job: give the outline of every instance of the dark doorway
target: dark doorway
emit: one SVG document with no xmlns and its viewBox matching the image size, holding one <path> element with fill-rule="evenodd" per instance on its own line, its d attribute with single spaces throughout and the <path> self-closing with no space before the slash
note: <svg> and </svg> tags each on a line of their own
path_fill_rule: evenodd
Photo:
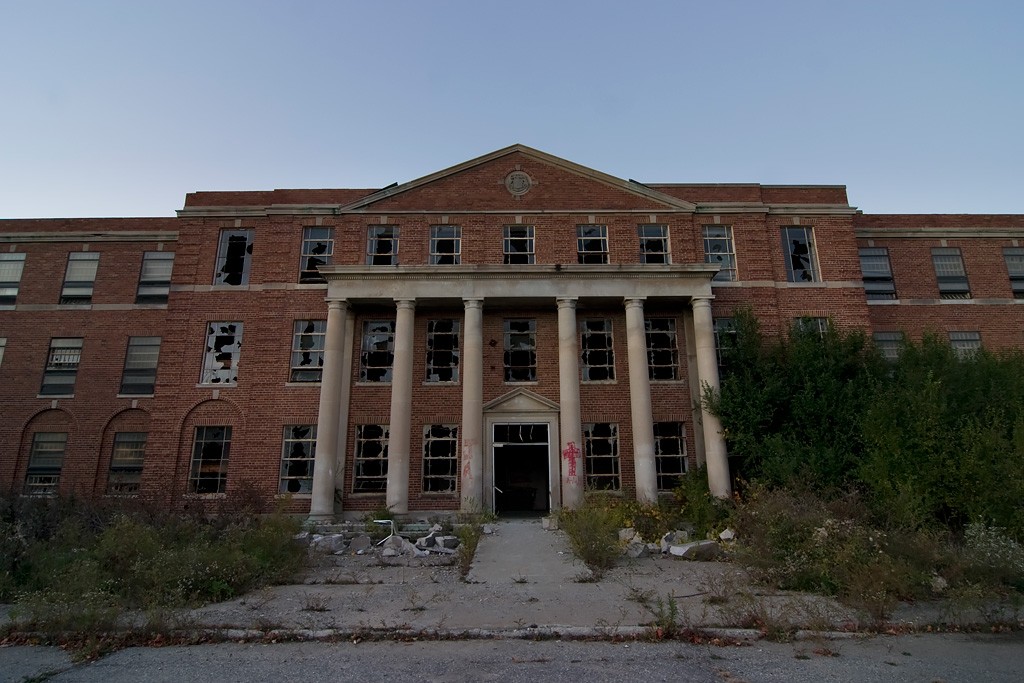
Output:
<svg viewBox="0 0 1024 683">
<path fill-rule="evenodd" d="M 548 512 L 550 508 L 549 481 L 549 452 L 547 424 L 495 424 L 493 430 L 494 478 L 495 513 L 503 515 L 516 514 L 540 515 Z"/>
</svg>

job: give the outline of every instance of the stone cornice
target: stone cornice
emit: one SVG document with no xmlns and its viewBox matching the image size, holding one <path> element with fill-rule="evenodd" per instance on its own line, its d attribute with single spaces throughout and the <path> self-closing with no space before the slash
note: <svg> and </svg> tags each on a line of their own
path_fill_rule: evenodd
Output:
<svg viewBox="0 0 1024 683">
<path fill-rule="evenodd" d="M 898 228 L 855 228 L 855 237 L 865 239 L 906 238 L 933 239 L 962 239 L 985 238 L 1010 239 L 1024 239 L 1024 228 L 974 228 L 967 226 L 955 228 L 931 228 L 927 227 L 902 229 Z"/>
<path fill-rule="evenodd" d="M 152 242 L 178 241 L 178 231 L 63 231 L 61 232 L 24 232 L 0 233 L 0 243 L 39 242 Z"/>
</svg>

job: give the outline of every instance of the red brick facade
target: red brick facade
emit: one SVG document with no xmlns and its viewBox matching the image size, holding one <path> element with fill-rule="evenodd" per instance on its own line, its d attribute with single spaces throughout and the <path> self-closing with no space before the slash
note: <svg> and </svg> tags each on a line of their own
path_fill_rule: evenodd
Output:
<svg viewBox="0 0 1024 683">
<path fill-rule="evenodd" d="M 1012 288 L 1004 248 L 1017 248 L 1024 239 L 1024 216 L 865 215 L 847 204 L 845 188 L 835 186 L 659 185 L 623 181 L 517 145 L 404 185 L 380 190 L 290 190 L 192 193 L 176 218 L 0 220 L 0 294 L 17 292 L 0 307 L 0 444 L 0 489 L 22 493 L 31 473 L 43 493 L 107 496 L 115 434 L 146 434 L 146 447 L 137 494 L 178 508 L 255 492 L 268 502 L 280 499 L 284 426 L 317 424 L 320 383 L 290 381 L 294 321 L 327 319 L 326 297 L 347 298 L 343 284 L 300 284 L 304 228 L 332 228 L 334 270 L 367 266 L 368 227 L 386 225 L 399 229 L 397 264 L 376 266 L 399 280 L 407 267 L 430 265 L 431 226 L 460 226 L 460 264 L 443 269 L 503 268 L 509 296 L 485 299 L 483 322 L 483 401 L 485 405 L 521 388 L 556 405 L 560 401 L 558 319 L 555 301 L 519 294 L 519 274 L 535 267 L 563 279 L 590 267 L 577 264 L 577 225 L 606 225 L 608 268 L 636 268 L 642 264 L 638 225 L 666 225 L 669 260 L 674 265 L 705 264 L 704 226 L 731 227 L 736 280 L 711 283 L 714 317 L 727 318 L 740 306 L 751 306 L 768 334 L 782 334 L 797 317 L 826 317 L 842 328 L 907 334 L 977 332 L 985 348 L 1002 349 L 1024 345 L 1024 312 Z M 410 511 L 459 509 L 461 482 L 450 492 L 424 491 L 423 426 L 460 424 L 463 415 L 461 382 L 426 382 L 427 321 L 463 318 L 462 300 L 450 297 L 442 277 L 416 295 L 408 501 Z M 363 322 L 395 319 L 394 297 L 385 278 L 377 298 L 352 298 L 347 416 L 342 435 L 344 468 L 337 476 L 336 512 L 365 511 L 383 506 L 385 494 L 354 492 L 356 425 L 387 425 L 391 409 L 391 384 L 359 381 Z M 618 488 L 630 496 L 636 487 L 623 299 L 595 291 L 577 299 L 577 326 L 587 319 L 610 319 L 615 380 L 579 384 L 581 422 L 618 425 Z M 703 457 L 689 299 L 668 294 L 646 299 L 645 316 L 675 320 L 679 379 L 650 382 L 653 421 L 683 423 L 689 465 Z M 536 320 L 536 381 L 518 385 L 504 380 L 504 320 Z M 197 427 L 231 427 L 230 447 L 218 493 L 194 492 Z M 241 350 L 231 362 L 236 382 L 202 383 L 207 327 L 210 322 L 243 323 Z M 119 394 L 130 337 L 160 337 L 159 360 L 152 394 Z M 215 286 L 221 230 L 252 230 L 247 284 Z M 52 339 L 82 339 L 72 393 L 41 392 Z M 175 253 L 167 304 L 135 304 L 144 252 Z M 60 304 L 69 253 L 100 254 L 90 304 Z M 896 298 L 870 301 L 865 294 L 858 248 L 887 248 Z M 939 289 L 931 249 L 959 247 L 971 298 L 944 298 Z M 786 265 L 794 258 L 780 238 L 786 228 L 810 228 L 816 273 L 810 282 L 792 282 Z M 507 226 L 533 226 L 536 265 L 503 265 L 503 232 Z M 35 434 L 66 435 L 61 460 L 32 459 Z M 531 181 L 525 192 L 513 192 L 505 182 L 512 171 L 525 172 Z M 292 512 L 309 511 L 308 493 L 282 497 Z M 3 279 L 20 265 L 22 273 L 15 283 Z"/>
</svg>

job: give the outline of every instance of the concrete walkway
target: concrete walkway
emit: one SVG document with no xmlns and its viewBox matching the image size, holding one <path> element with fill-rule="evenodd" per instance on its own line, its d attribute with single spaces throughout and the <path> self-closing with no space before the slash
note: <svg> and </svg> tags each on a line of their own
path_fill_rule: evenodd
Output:
<svg viewBox="0 0 1024 683">
<path fill-rule="evenodd" d="M 541 519 L 518 519 L 499 522 L 488 526 L 493 531 L 481 538 L 471 570 L 467 577 L 469 583 L 512 584 L 542 584 L 559 587 L 572 582 L 585 573 L 585 565 L 574 558 L 564 535 L 544 530 Z"/>
</svg>

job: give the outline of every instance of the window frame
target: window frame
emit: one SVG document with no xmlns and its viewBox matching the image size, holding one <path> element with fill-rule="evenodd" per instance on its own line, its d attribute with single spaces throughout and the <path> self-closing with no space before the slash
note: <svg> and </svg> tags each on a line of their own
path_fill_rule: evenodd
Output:
<svg viewBox="0 0 1024 683">
<path fill-rule="evenodd" d="M 458 493 L 458 478 L 459 468 L 458 464 L 459 446 L 458 436 L 459 426 L 455 424 L 430 424 L 423 427 L 423 453 L 421 487 L 422 493 L 430 495 L 451 495 Z M 428 482 L 442 482 L 443 488 L 431 488 Z M 435 434 L 435 431 L 447 430 L 447 434 Z M 437 449 L 433 448 L 435 444 L 439 445 Z M 436 467 L 440 472 L 433 472 Z M 441 454 L 435 454 L 435 450 Z"/>
<path fill-rule="evenodd" d="M 137 304 L 168 304 L 169 292 L 173 271 L 175 252 L 155 251 L 145 251 L 143 255 L 135 302 Z M 163 271 L 164 267 L 154 265 L 160 262 L 170 262 L 166 268 L 166 278 Z"/>
<path fill-rule="evenodd" d="M 330 226 L 304 226 L 300 253 L 299 276 L 299 284 L 321 284 L 326 283 L 326 278 L 317 270 L 320 265 L 332 265 L 333 261 L 334 237 L 334 228 Z M 323 244 L 323 251 L 317 251 Z M 321 233 L 325 236 L 317 236 Z"/>
<path fill-rule="evenodd" d="M 956 247 L 934 247 L 930 250 L 940 299 L 947 300 L 970 300 L 972 296 L 968 277 L 960 248 Z"/>
<path fill-rule="evenodd" d="M 580 328 L 580 360 L 581 382 L 587 383 L 600 382 L 616 382 L 613 324 L 611 318 L 586 318 L 581 321 Z M 591 339 L 598 344 L 598 348 L 588 348 Z M 604 363 L 591 361 L 596 360 L 601 360 L 601 354 L 605 354 Z M 595 370 L 597 375 L 601 375 L 603 370 L 605 376 L 591 377 Z M 604 346 L 597 340 L 604 338 Z M 600 324 L 600 329 L 595 328 Z"/>
<path fill-rule="evenodd" d="M 372 225 L 367 227 L 366 256 L 366 264 L 370 266 L 390 266 L 399 264 L 400 232 L 400 225 Z M 390 251 L 382 251 L 381 247 L 386 244 L 390 244 Z"/>
<path fill-rule="evenodd" d="M 385 384 L 391 383 L 392 379 L 395 349 L 395 320 L 363 320 L 363 333 L 361 339 L 359 366 L 360 372 L 358 381 L 362 383 Z M 377 361 L 370 365 L 371 355 L 386 353 L 389 357 L 386 365 L 382 365 Z M 384 348 L 372 348 L 373 345 L 384 343 Z M 383 370 L 379 377 L 371 376 L 371 370 L 375 374 Z M 372 330 L 371 327 L 379 327 L 384 329 Z"/>
<path fill-rule="evenodd" d="M 645 337 L 645 345 L 647 354 L 649 381 L 655 382 L 664 381 L 679 381 L 679 370 L 678 328 L 676 319 L 671 317 L 645 317 L 644 323 Z M 670 339 L 670 345 L 665 347 L 655 347 L 654 343 L 656 334 L 668 335 Z M 660 353 L 670 353 L 671 364 L 655 363 L 656 357 Z M 671 366 L 671 377 L 655 376 L 660 373 L 655 368 L 666 368 Z M 669 329 L 655 329 L 655 321 L 666 322 Z"/>
<path fill-rule="evenodd" d="M 813 226 L 783 226 L 781 230 L 783 254 L 786 258 L 787 281 L 796 284 L 808 284 L 821 282 L 821 274 L 819 268 L 819 263 L 816 253 L 816 246 Z M 806 267 L 796 267 L 798 259 L 805 256 L 807 263 Z M 793 242 L 803 242 L 805 252 L 797 251 Z M 793 235 L 803 235 L 798 239 Z"/>
<path fill-rule="evenodd" d="M 203 425 L 194 427 L 192 453 L 188 483 L 188 493 L 195 495 L 221 495 L 226 492 L 230 461 L 230 450 L 232 438 L 232 425 Z M 204 454 L 207 445 L 220 444 L 220 451 L 216 458 Z M 214 482 L 213 490 L 208 490 L 210 481 Z M 213 475 L 203 473 L 207 468 Z M 217 435 L 216 430 L 221 430 L 221 435 Z"/>
<path fill-rule="evenodd" d="M 656 470 L 656 487 L 659 492 L 665 492 L 672 491 L 680 486 L 689 466 L 687 454 L 686 432 L 685 423 L 681 421 L 657 421 L 653 423 L 654 439 L 654 447 Z M 667 444 L 674 442 L 678 444 L 677 453 L 666 453 Z M 666 471 L 666 465 L 673 462 L 682 463 L 677 471 Z M 661 433 L 664 431 L 673 433 Z"/>
<path fill-rule="evenodd" d="M 95 252 L 69 252 L 59 301 L 59 305 L 90 305 L 92 301 L 101 253 Z M 83 265 L 73 265 L 79 263 Z"/>
<path fill-rule="evenodd" d="M 877 331 L 872 333 L 872 340 L 877 350 L 884 359 L 893 362 L 898 360 L 906 343 L 904 332 L 898 331 Z"/>
<path fill-rule="evenodd" d="M 980 331 L 951 330 L 947 333 L 950 346 L 957 357 L 962 360 L 971 358 L 982 350 L 982 340 Z"/>
<path fill-rule="evenodd" d="M 68 438 L 68 432 L 35 432 L 31 443 L 25 477 L 23 492 L 25 496 L 46 497 L 52 497 L 58 495 Z M 56 448 L 49 449 L 44 453 L 43 442 L 60 443 L 59 454 Z"/>
<path fill-rule="evenodd" d="M 713 276 L 712 281 L 737 281 L 737 269 L 733 229 L 731 225 L 724 225 L 713 224 L 702 226 L 702 232 L 704 256 L 704 263 L 720 265 L 720 270 Z M 711 234 L 720 230 L 722 234 Z"/>
<path fill-rule="evenodd" d="M 136 496 L 140 491 L 145 458 L 145 451 L 148 440 L 148 432 L 115 432 L 112 447 L 106 490 L 106 495 L 123 496 Z"/>
<path fill-rule="evenodd" d="M 300 319 L 293 322 L 292 344 L 290 357 L 289 382 L 294 383 L 322 383 L 322 377 L 326 332 L 326 320 L 306 319 Z"/>
<path fill-rule="evenodd" d="M 461 225 L 440 224 L 430 226 L 429 251 L 429 265 L 461 265 Z M 438 248 L 446 242 L 452 242 L 451 251 L 442 251 Z M 440 234 L 450 230 L 454 234 L 448 235 Z"/>
<path fill-rule="evenodd" d="M 0 278 L 9 278 L 0 280 L 0 308 L 7 307 L 15 307 L 20 289 L 20 283 L 23 276 L 26 259 L 26 254 L 18 252 L 0 254 Z"/>
<path fill-rule="evenodd" d="M 352 494 L 366 493 L 375 494 L 386 493 L 387 483 L 390 428 L 388 424 L 356 424 L 355 431 L 353 461 Z M 378 444 L 380 449 L 375 455 L 367 455 L 366 450 L 371 444 Z M 362 470 L 372 464 L 375 472 L 371 474 L 361 473 Z M 365 432 L 372 430 L 380 430 L 380 434 L 367 436 Z"/>
<path fill-rule="evenodd" d="M 233 386 L 237 385 L 240 356 L 243 343 L 244 323 L 240 321 L 214 321 L 206 323 L 206 336 L 201 377 L 199 384 L 206 385 Z M 232 337 L 231 343 L 225 341 L 218 347 L 218 339 Z M 229 347 L 235 347 L 225 351 Z"/>
<path fill-rule="evenodd" d="M 155 385 L 159 362 L 159 356 L 162 338 L 149 336 L 131 336 L 128 340 L 118 395 L 139 395 L 148 396 L 155 394 Z M 156 352 L 147 354 L 143 349 L 155 347 Z M 148 387 L 148 391 L 138 390 L 132 390 L 132 386 L 139 387 Z M 133 349 L 136 355 L 133 360 Z"/>
<path fill-rule="evenodd" d="M 47 356 L 47 360 L 39 393 L 44 396 L 74 396 L 77 373 L 81 363 L 81 358 L 84 347 L 84 338 L 51 338 Z M 68 377 L 71 381 L 60 381 Z M 65 387 L 68 391 L 58 391 Z"/>
<path fill-rule="evenodd" d="M 504 225 L 503 230 L 503 264 L 508 265 L 532 265 L 536 263 L 535 225 Z M 513 250 L 513 245 L 521 243 L 527 249 L 523 251 Z M 526 234 L 521 236 L 511 234 L 517 231 L 522 231 Z"/>
<path fill-rule="evenodd" d="M 607 225 L 603 224 L 578 224 L 577 229 L 577 260 L 579 264 L 592 265 L 604 265 L 609 263 L 609 245 Z M 587 231 L 596 231 L 596 235 L 586 235 Z"/>
<path fill-rule="evenodd" d="M 459 368 L 461 359 L 460 339 L 461 329 L 461 321 L 453 318 L 440 318 L 427 320 L 425 354 L 425 383 L 434 384 L 458 384 L 460 376 Z M 452 330 L 448 331 L 437 329 L 442 323 L 450 324 Z M 448 364 L 436 362 L 446 354 L 450 355 Z M 438 343 L 450 338 L 447 348 L 438 348 Z M 451 374 L 447 379 L 443 378 L 444 370 Z"/>
<path fill-rule="evenodd" d="M 669 228 L 667 224 L 641 224 L 636 227 L 640 247 L 639 258 L 641 264 L 671 264 Z M 660 249 L 649 249 L 648 246 L 660 242 Z M 656 229 L 660 234 L 655 235 L 645 234 Z"/>
<path fill-rule="evenodd" d="M 248 285 L 250 281 L 254 243 L 254 230 L 250 228 L 226 228 L 221 230 L 219 236 L 217 257 L 213 282 L 213 286 L 239 287 Z M 244 246 L 238 249 L 239 237 L 244 238 Z M 241 270 L 235 268 L 237 259 L 241 259 Z"/>
<path fill-rule="evenodd" d="M 511 384 L 533 383 L 537 381 L 537 331 L 536 318 L 508 318 L 503 320 L 503 351 L 504 383 Z M 518 363 L 514 364 L 511 362 L 515 354 L 522 354 L 526 353 L 529 360 L 527 364 Z M 525 348 L 513 347 L 513 340 L 523 337 L 527 345 Z M 526 323 L 526 330 L 513 330 L 512 326 L 519 323 Z M 518 370 L 525 370 L 527 377 L 523 378 L 514 376 Z"/>
<path fill-rule="evenodd" d="M 619 452 L 618 423 L 583 423 L 584 459 L 587 489 L 598 490 L 617 491 L 621 490 L 621 464 Z M 595 472 L 595 465 L 604 462 L 610 463 L 609 471 Z M 595 450 L 599 443 L 607 443 L 609 452 L 597 454 Z M 607 430 L 608 435 L 594 435 L 599 428 L 603 431 Z"/>
<path fill-rule="evenodd" d="M 311 495 L 316 452 L 317 424 L 307 424 L 297 425 L 289 424 L 283 426 L 281 463 L 279 477 L 278 493 L 288 495 Z M 298 482 L 298 489 L 293 491 L 291 482 Z M 296 446 L 304 450 L 296 451 Z M 299 430 L 306 430 L 303 435 Z M 299 472 L 301 468 L 305 469 Z"/>
<path fill-rule="evenodd" d="M 1024 247 L 1003 247 L 1004 262 L 1006 266 L 1012 292 L 1015 299 L 1024 299 Z"/>
<path fill-rule="evenodd" d="M 898 300 L 887 247 L 864 247 L 858 249 L 859 258 L 866 299 L 871 300 Z"/>
</svg>

